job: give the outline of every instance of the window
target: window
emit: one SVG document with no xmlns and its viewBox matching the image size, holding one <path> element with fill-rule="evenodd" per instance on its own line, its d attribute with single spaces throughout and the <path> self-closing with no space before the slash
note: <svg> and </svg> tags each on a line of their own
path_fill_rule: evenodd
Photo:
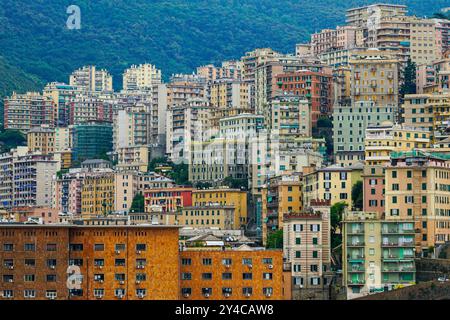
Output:
<svg viewBox="0 0 450 320">
<path fill-rule="evenodd" d="M 190 273 L 182 273 L 181 275 L 181 279 L 184 280 L 191 280 L 192 278 L 192 274 Z"/>
<path fill-rule="evenodd" d="M 115 289 L 115 296 L 119 298 L 121 298 L 125 296 L 125 289 L 121 288 L 117 288 L 119 289 Z"/>
<path fill-rule="evenodd" d="M 57 291 L 55 290 L 46 290 L 46 295 L 45 295 L 47 299 L 56 299 L 57 297 Z"/>
<path fill-rule="evenodd" d="M 104 289 L 102 288 L 95 288 L 94 291 L 94 297 L 100 298 L 104 296 Z"/>
<path fill-rule="evenodd" d="M 222 258 L 222 264 L 226 266 L 231 266 L 232 264 L 232 259 L 228 258 L 224 258 L 223 260 Z"/>
<path fill-rule="evenodd" d="M 118 274 L 115 274 L 114 279 L 115 277 L 115 281 L 125 281 L 125 274 L 120 273 L 116 273 Z"/>
<path fill-rule="evenodd" d="M 46 250 L 49 251 L 56 251 L 57 249 L 57 245 L 55 244 L 47 244 L 46 246 Z"/>
<path fill-rule="evenodd" d="M 208 296 L 212 294 L 212 288 L 202 288 L 202 295 L 208 295 Z"/>
<path fill-rule="evenodd" d="M 302 238 L 298 237 L 294 240 L 296 241 L 296 245 L 301 245 L 301 239 Z"/>
<path fill-rule="evenodd" d="M 250 258 L 243 258 L 242 260 L 242 264 L 244 265 L 248 265 L 248 266 L 252 265 L 252 259 Z"/>
<path fill-rule="evenodd" d="M 36 296 L 35 290 L 24 290 L 24 298 L 35 298 Z"/>
<path fill-rule="evenodd" d="M 206 266 L 211 266 L 212 264 L 212 259 L 210 258 L 206 258 L 202 259 L 202 264 Z"/>
<path fill-rule="evenodd" d="M 31 267 L 35 267 L 35 259 L 25 259 L 24 264 L 26 265 L 24 266 Z"/>
<path fill-rule="evenodd" d="M 182 295 L 185 296 L 190 296 L 192 293 L 192 289 L 190 288 L 182 288 L 181 291 Z"/>
<path fill-rule="evenodd" d="M 271 296 L 273 293 L 273 288 L 269 287 L 265 287 L 264 289 L 263 287 L 263 294 L 267 296 Z"/>
<path fill-rule="evenodd" d="M 94 274 L 94 281 L 103 282 L 104 280 L 104 274 Z"/>
<path fill-rule="evenodd" d="M 225 288 L 222 288 L 222 294 L 226 296 L 231 296 L 232 292 L 232 288 L 227 287 L 223 287 Z"/>
<path fill-rule="evenodd" d="M 312 251 L 312 254 L 313 258 L 318 258 L 318 251 Z"/>
<path fill-rule="evenodd" d="M 232 280 L 232 273 L 222 273 L 222 279 L 225 280 Z"/>
<path fill-rule="evenodd" d="M 118 253 L 120 253 L 120 251 L 125 251 L 126 246 L 124 245 L 126 244 L 115 244 L 115 251 Z"/>
<path fill-rule="evenodd" d="M 98 266 L 104 266 L 104 259 L 94 259 L 94 266 L 100 267 Z"/>
<path fill-rule="evenodd" d="M 12 298 L 14 297 L 13 290 L 3 290 L 2 293 L 2 297 L 5 298 Z"/>
<path fill-rule="evenodd" d="M 243 280 L 252 280 L 252 273 L 243 273 Z"/>
<path fill-rule="evenodd" d="M 248 296 L 252 295 L 252 287 L 244 287 L 242 290 L 242 292 L 244 296 Z"/>
<path fill-rule="evenodd" d="M 202 273 L 202 280 L 212 280 L 212 273 Z"/>
<path fill-rule="evenodd" d="M 263 273 L 263 280 L 272 280 L 272 273 Z"/>
<path fill-rule="evenodd" d="M 146 296 L 147 294 L 147 289 L 136 289 L 136 295 L 138 298 L 142 298 Z"/>
<path fill-rule="evenodd" d="M 104 251 L 104 244 L 94 244 L 94 251 Z"/>
<path fill-rule="evenodd" d="M 315 232 L 319 232 L 320 230 L 320 225 L 318 224 L 314 224 L 310 225 L 310 231 Z"/>
<path fill-rule="evenodd" d="M 126 264 L 125 259 L 115 259 L 115 266 L 125 266 Z"/>
<path fill-rule="evenodd" d="M 188 258 L 184 258 L 181 260 L 181 264 L 186 266 L 190 266 L 192 264 L 192 260 Z"/>
<path fill-rule="evenodd" d="M 34 252 L 35 250 L 35 244 L 31 243 L 27 243 L 29 244 L 25 244 L 24 247 L 24 251 L 30 251 Z"/>
<path fill-rule="evenodd" d="M 56 280 L 57 276 L 54 274 L 48 274 L 50 275 L 46 275 L 46 281 L 49 282 L 56 282 Z"/>
<path fill-rule="evenodd" d="M 136 251 L 146 251 L 146 244 L 136 244 Z"/>
<path fill-rule="evenodd" d="M 263 264 L 268 265 L 272 265 L 273 263 L 273 259 L 271 258 L 263 258 Z"/>
<path fill-rule="evenodd" d="M 80 268 L 83 264 L 83 259 L 70 259 L 69 262 L 69 266 L 80 266 Z"/>
<path fill-rule="evenodd" d="M 146 274 L 144 273 L 137 273 L 136 276 L 136 281 L 140 282 L 145 281 L 146 281 Z"/>
<path fill-rule="evenodd" d="M 52 269 L 56 268 L 57 262 L 57 260 L 55 259 L 47 259 L 47 267 L 52 268 Z"/>
<path fill-rule="evenodd" d="M 313 237 L 312 239 L 313 245 L 317 245 L 318 243 L 318 238 L 317 237 Z"/>
<path fill-rule="evenodd" d="M 34 282 L 35 280 L 35 275 L 33 274 L 28 274 L 24 275 L 24 281 L 27 282 Z"/>
<path fill-rule="evenodd" d="M 375 253 L 375 249 L 371 248 L 369 250 L 369 255 L 373 256 Z"/>
<path fill-rule="evenodd" d="M 72 251 L 76 252 L 77 251 L 83 251 L 83 244 L 69 244 L 69 250 Z"/>
<path fill-rule="evenodd" d="M 12 251 L 14 250 L 14 246 L 13 244 L 5 243 L 3 246 L 3 251 Z"/>
<path fill-rule="evenodd" d="M 295 258 L 301 258 L 301 251 L 295 251 Z"/>
<path fill-rule="evenodd" d="M 146 261 L 147 263 L 146 259 L 136 259 L 136 267 L 139 269 L 143 269 L 146 265 Z"/>
</svg>

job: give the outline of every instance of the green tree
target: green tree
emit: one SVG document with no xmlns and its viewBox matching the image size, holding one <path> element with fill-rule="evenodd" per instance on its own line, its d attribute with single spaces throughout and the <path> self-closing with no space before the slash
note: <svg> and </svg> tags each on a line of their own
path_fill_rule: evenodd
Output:
<svg viewBox="0 0 450 320">
<path fill-rule="evenodd" d="M 137 212 L 141 213 L 145 211 L 144 204 L 145 206 L 144 196 L 141 194 L 139 193 L 134 196 L 130 210 L 130 212 Z"/>
<path fill-rule="evenodd" d="M 403 74 L 404 81 L 400 89 L 400 94 L 402 98 L 407 94 L 415 94 L 416 92 L 416 64 L 409 58 Z"/>
<path fill-rule="evenodd" d="M 223 180 L 223 184 L 230 187 L 230 188 L 239 189 L 243 189 L 248 190 L 248 179 L 236 179 L 232 177 L 228 176 Z"/>
<path fill-rule="evenodd" d="M 283 247 L 283 230 L 281 229 L 269 234 L 267 240 L 266 248 L 271 249 L 282 249 Z"/>
<path fill-rule="evenodd" d="M 341 227 L 343 214 L 347 205 L 345 202 L 340 202 L 333 205 L 330 210 L 331 238 L 331 248 L 335 248 L 340 245 L 342 244 Z"/>
<path fill-rule="evenodd" d="M 25 146 L 26 144 L 26 138 L 24 134 L 17 130 L 5 130 L 0 132 L 0 149 L 2 152 L 6 152 L 18 146 Z"/>
<path fill-rule="evenodd" d="M 168 164 L 167 163 L 167 159 L 163 157 L 153 158 L 149 163 L 148 168 L 149 173 L 150 172 L 154 172 L 156 168 L 160 165 Z"/>
<path fill-rule="evenodd" d="M 363 182 L 361 181 L 357 181 L 357 183 L 353 185 L 352 190 L 352 198 L 353 206 L 355 209 L 356 210 L 362 210 L 363 208 Z"/>
</svg>

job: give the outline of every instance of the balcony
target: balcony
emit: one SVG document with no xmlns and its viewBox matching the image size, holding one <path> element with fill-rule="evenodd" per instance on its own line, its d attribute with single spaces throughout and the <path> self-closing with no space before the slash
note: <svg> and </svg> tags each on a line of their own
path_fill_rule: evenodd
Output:
<svg viewBox="0 0 450 320">
<path fill-rule="evenodd" d="M 351 241 L 353 242 L 348 242 L 347 245 L 347 247 L 363 247 L 365 246 L 365 242 L 363 241 Z"/>
<path fill-rule="evenodd" d="M 398 228 L 383 228 L 382 230 L 382 234 L 414 234 L 415 232 L 415 230 L 413 229 L 406 229 L 406 230 Z"/>
<path fill-rule="evenodd" d="M 354 229 L 349 229 L 347 232 L 348 235 L 353 235 L 364 234 L 364 229 L 362 228 L 352 228 Z"/>
<path fill-rule="evenodd" d="M 414 247 L 414 242 L 410 241 L 412 242 L 383 242 L 381 246 L 384 247 Z"/>
<path fill-rule="evenodd" d="M 355 280 L 348 280 L 347 283 L 349 286 L 361 286 L 365 285 L 365 280 L 363 279 L 357 279 Z"/>
</svg>

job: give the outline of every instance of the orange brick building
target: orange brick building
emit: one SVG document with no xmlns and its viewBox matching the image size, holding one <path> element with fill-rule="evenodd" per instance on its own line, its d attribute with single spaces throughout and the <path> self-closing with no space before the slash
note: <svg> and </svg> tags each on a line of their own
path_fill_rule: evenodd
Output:
<svg viewBox="0 0 450 320">
<path fill-rule="evenodd" d="M 31 299 L 82 300 L 102 299 L 111 300 L 119 299 L 170 300 L 178 300 L 179 274 L 178 228 L 167 226 L 117 226 L 29 225 L 8 224 L 0 226 L 0 300 L 9 298 L 17 300 Z M 82 278 L 80 288 L 68 283 L 68 266 L 78 267 Z"/>
<path fill-rule="evenodd" d="M 284 300 L 283 279 L 283 258 L 281 250 L 214 250 L 190 249 L 181 252 L 180 273 L 180 299 L 189 300 L 222 300 L 226 299 L 235 300 Z"/>
</svg>

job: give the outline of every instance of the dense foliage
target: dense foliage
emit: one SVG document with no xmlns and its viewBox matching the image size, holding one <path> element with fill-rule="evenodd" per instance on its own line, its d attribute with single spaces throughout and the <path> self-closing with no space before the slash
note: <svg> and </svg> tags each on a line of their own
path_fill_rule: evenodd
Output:
<svg viewBox="0 0 450 320">
<path fill-rule="evenodd" d="M 330 222 L 331 226 L 331 248 L 333 249 L 341 245 L 342 243 L 342 238 L 341 229 L 343 214 L 347 205 L 345 202 L 340 202 L 333 205 L 330 210 L 331 212 L 331 216 L 330 214 L 331 220 Z"/>
<path fill-rule="evenodd" d="M 363 209 L 363 200 L 364 202 L 363 195 L 363 182 L 361 181 L 357 181 L 352 187 L 352 193 L 353 209 L 358 211 Z"/>
<path fill-rule="evenodd" d="M 140 213 L 144 212 L 145 208 L 145 200 L 143 195 L 139 193 L 135 195 L 135 196 L 133 199 L 131 209 L 130 207 L 130 212 L 136 212 Z"/>
<path fill-rule="evenodd" d="M 283 231 L 284 230 L 280 229 L 268 235 L 266 247 L 269 249 L 282 249 L 283 247 Z"/>
<path fill-rule="evenodd" d="M 15 89 L 25 90 L 50 81 L 67 81 L 68 75 L 72 70 L 86 64 L 95 64 L 100 67 L 109 69 L 114 75 L 116 88 L 121 86 L 120 77 L 124 69 L 133 63 L 152 62 L 162 69 L 166 78 L 172 73 L 191 72 L 196 66 L 207 63 L 217 63 L 225 59 L 239 58 L 247 51 L 257 47 L 271 47 L 282 52 L 293 52 L 295 44 L 309 39 L 310 34 L 322 28 L 334 27 L 345 22 L 345 9 L 379 1 L 373 0 L 349 0 L 338 2 L 334 0 L 284 0 L 280 1 L 262 0 L 142 0 L 129 1 L 121 0 L 56 0 L 48 1 L 2 0 L 0 11 L 0 54 L 14 70 L 8 72 L 7 80 L 3 75 L 4 62 L 0 59 L 0 95 Z M 418 0 L 389 0 L 390 3 L 408 4 L 411 14 L 430 15 L 449 5 L 447 0 L 422 1 Z M 66 10 L 69 5 L 78 5 L 81 9 L 81 30 L 70 30 L 66 28 L 67 15 Z"/>
<path fill-rule="evenodd" d="M 0 128 L 0 152 L 6 152 L 18 146 L 25 146 L 26 144 L 26 138 L 24 134 L 19 131 L 15 130 L 3 130 L 3 132 Z"/>
</svg>

